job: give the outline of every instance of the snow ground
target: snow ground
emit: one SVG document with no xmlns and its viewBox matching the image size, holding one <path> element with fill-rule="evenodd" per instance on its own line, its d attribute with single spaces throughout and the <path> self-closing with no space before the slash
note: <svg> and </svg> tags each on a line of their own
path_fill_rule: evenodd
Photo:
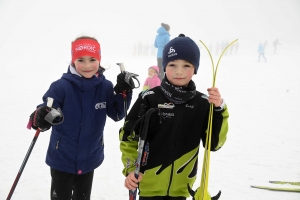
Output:
<svg viewBox="0 0 300 200">
<path fill-rule="evenodd" d="M 273 33 L 263 34 L 261 38 L 257 35 L 253 38 L 245 35 L 236 36 L 233 31 L 231 40 L 238 38 L 240 46 L 237 55 L 223 56 L 219 66 L 216 85 L 227 102 L 230 114 L 228 139 L 223 148 L 211 154 L 211 164 L 209 186 L 209 191 L 213 194 L 222 189 L 221 200 L 233 200 L 237 199 L 250 200 L 300 200 L 300 193 L 276 192 L 250 188 L 251 184 L 269 185 L 268 180 L 300 181 L 299 144 L 300 140 L 298 107 L 300 98 L 300 75 L 299 40 L 293 41 L 284 34 L 276 54 L 272 50 L 272 42 L 277 35 Z M 50 18 L 55 6 L 49 7 L 50 11 L 45 8 L 41 7 L 42 3 L 33 4 L 29 7 L 27 3 L 34 3 L 20 1 L 17 8 L 15 2 L 7 1 L 0 1 L 0 21 L 7 28 L 0 31 L 0 52 L 2 75 L 0 81 L 1 101 L 1 113 L 0 118 L 2 143 L 0 147 L 0 199 L 6 198 L 21 165 L 35 132 L 25 129 L 30 114 L 40 101 L 42 96 L 52 82 L 57 79 L 68 69 L 70 42 L 80 33 L 97 33 L 96 28 L 88 28 L 89 23 L 82 26 L 85 32 L 71 20 L 80 20 L 79 16 L 72 17 L 67 4 L 58 6 L 58 17 L 53 19 L 53 24 L 49 21 L 43 21 L 43 11 Z M 123 185 L 124 178 L 121 173 L 122 167 L 119 148 L 118 131 L 124 121 L 117 122 L 107 119 L 105 131 L 105 161 L 95 172 L 92 195 L 92 199 L 105 200 L 112 200 L 128 199 L 128 192 Z M 40 134 L 14 193 L 12 199 L 29 199 L 34 200 L 49 199 L 50 177 L 49 167 L 44 162 L 49 139 L 50 131 Z M 115 62 L 124 62 L 127 70 L 139 74 L 139 79 L 143 83 L 147 74 L 147 68 L 156 63 L 156 58 L 152 56 L 132 56 L 129 50 L 125 51 L 122 41 L 123 36 L 127 38 L 131 34 L 127 32 L 118 35 L 115 30 L 109 30 L 119 42 L 113 43 L 111 39 L 105 40 L 109 35 L 100 35 L 99 42 L 103 41 L 103 63 L 110 63 L 110 68 L 105 72 L 105 76 L 114 83 L 119 70 Z M 212 82 L 211 65 L 209 57 L 202 47 L 199 73 L 193 78 L 199 91 L 205 92 Z M 268 39 L 270 44 L 267 48 L 266 53 L 267 62 L 257 62 L 257 49 L 258 43 Z M 32 23 L 28 28 L 23 21 L 38 18 L 37 24 L 46 26 L 36 26 Z M 192 38 L 209 43 L 209 37 Z M 299 26 L 294 24 L 294 29 L 289 32 L 299 33 Z M 298 3 L 291 11 L 290 15 L 299 8 Z M 200 185 L 198 178 L 193 189 Z M 134 91 L 134 100 L 140 90 Z M 9 10 L 14 9 L 16 14 L 11 14 Z M 68 21 L 59 23 L 61 18 Z M 133 41 L 125 41 L 125 46 Z M 293 6 L 292 1 L 285 1 Z M 34 13 L 36 8 L 43 8 Z M 188 30 L 195 35 L 194 30 Z M 200 169 L 198 177 L 202 176 Z M 116 19 L 110 23 L 117 23 Z M 267 32 L 271 29 L 263 29 Z M 218 57 L 214 57 L 215 63 Z M 71 23 L 72 27 L 67 24 Z"/>
</svg>

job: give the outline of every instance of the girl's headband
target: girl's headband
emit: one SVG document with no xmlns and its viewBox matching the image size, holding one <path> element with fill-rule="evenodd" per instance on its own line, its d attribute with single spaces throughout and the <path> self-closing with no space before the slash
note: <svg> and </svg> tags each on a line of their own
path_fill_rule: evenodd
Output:
<svg viewBox="0 0 300 200">
<path fill-rule="evenodd" d="M 100 63 L 101 59 L 101 53 L 100 44 L 96 41 L 92 39 L 80 39 L 73 42 L 72 43 L 72 48 L 71 46 L 72 54 L 72 62 L 73 64 L 75 60 L 80 57 L 87 56 L 93 57 L 99 61 Z"/>
</svg>

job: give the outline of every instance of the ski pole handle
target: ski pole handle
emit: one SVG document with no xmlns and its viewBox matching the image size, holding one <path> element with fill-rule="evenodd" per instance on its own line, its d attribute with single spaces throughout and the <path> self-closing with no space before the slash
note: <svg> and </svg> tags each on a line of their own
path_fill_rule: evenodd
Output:
<svg viewBox="0 0 300 200">
<path fill-rule="evenodd" d="M 125 71 L 125 67 L 123 63 L 117 63 L 118 66 L 119 64 L 120 70 L 123 74 Z"/>
<path fill-rule="evenodd" d="M 125 68 L 124 63 L 117 63 L 115 64 L 119 65 L 121 73 L 125 73 Z M 127 95 L 126 91 L 124 91 L 123 90 L 122 95 L 124 99 L 128 96 Z"/>
<path fill-rule="evenodd" d="M 47 106 L 51 108 L 52 108 L 54 99 L 50 97 L 48 97 L 47 100 Z"/>
</svg>

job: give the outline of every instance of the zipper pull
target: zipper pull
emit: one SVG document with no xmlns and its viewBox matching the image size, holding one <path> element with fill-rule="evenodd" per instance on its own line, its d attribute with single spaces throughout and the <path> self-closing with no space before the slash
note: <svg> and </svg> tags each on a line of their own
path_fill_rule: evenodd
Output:
<svg viewBox="0 0 300 200">
<path fill-rule="evenodd" d="M 58 142 L 57 140 L 56 149 L 58 149 L 59 140 Z"/>
</svg>

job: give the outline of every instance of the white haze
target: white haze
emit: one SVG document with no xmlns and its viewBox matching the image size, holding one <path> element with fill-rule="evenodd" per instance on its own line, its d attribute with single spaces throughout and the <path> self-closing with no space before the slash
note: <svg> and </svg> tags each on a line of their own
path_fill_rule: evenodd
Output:
<svg viewBox="0 0 300 200">
<path fill-rule="evenodd" d="M 101 44 L 103 66 L 111 68 L 105 72 L 105 76 L 114 83 L 119 70 L 115 62 L 124 62 L 127 70 L 138 74 L 142 84 L 146 77 L 148 67 L 156 64 L 156 56 L 133 56 L 133 45 L 138 42 L 153 44 L 157 29 L 162 22 L 170 25 L 171 39 L 182 33 L 198 42 L 201 49 L 200 72 L 193 78 L 199 91 L 205 92 L 212 82 L 211 65 L 208 54 L 198 40 L 202 40 L 209 46 L 225 40 L 232 41 L 239 38 L 239 48 L 237 54 L 224 56 L 220 62 L 216 85 L 220 90 L 228 105 L 230 114 L 228 139 L 223 148 L 212 154 L 209 185 L 210 193 L 215 194 L 220 189 L 222 193 L 221 200 L 280 200 L 284 199 L 300 200 L 300 193 L 276 192 L 250 188 L 251 183 L 269 185 L 268 180 L 300 181 L 299 144 L 300 140 L 298 107 L 300 100 L 300 60 L 299 56 L 300 34 L 300 2 L 296 0 L 275 1 L 267 0 L 251 0 L 243 1 L 233 0 L 219 1 L 215 0 L 187 1 L 125 1 L 117 0 L 103 1 L 89 0 L 83 1 L 73 0 L 58 1 L 10 0 L 0 0 L 0 46 L 1 74 L 0 85 L 1 97 L 0 102 L 1 108 L 0 123 L 1 127 L 0 164 L 0 199 L 6 198 L 21 165 L 35 132 L 25 129 L 30 114 L 41 101 L 42 96 L 52 82 L 58 79 L 66 71 L 70 58 L 70 45 L 72 40 L 81 35 L 95 36 Z M 121 173 L 122 167 L 119 148 L 118 133 L 123 121 L 115 123 L 108 118 L 105 130 L 105 159 L 103 164 L 95 170 L 92 199 L 107 200 L 128 199 L 128 192 L 123 186 L 124 177 Z M 28 199 L 33 200 L 50 199 L 50 169 L 44 162 L 50 134 L 49 131 L 40 134 L 14 193 L 12 199 Z M 267 40 L 269 44 L 266 49 L 267 62 L 256 62 L 258 58 L 257 49 L 259 43 Z M 273 53 L 272 42 L 278 38 L 281 44 L 277 48 L 277 54 Z M 133 102 L 141 90 L 134 90 Z M 200 167 L 201 167 L 203 148 L 200 152 Z M 198 178 L 193 188 L 200 186 Z M 214 56 L 215 64 L 219 57 Z M 197 177 L 201 176 L 200 169 Z"/>
</svg>

